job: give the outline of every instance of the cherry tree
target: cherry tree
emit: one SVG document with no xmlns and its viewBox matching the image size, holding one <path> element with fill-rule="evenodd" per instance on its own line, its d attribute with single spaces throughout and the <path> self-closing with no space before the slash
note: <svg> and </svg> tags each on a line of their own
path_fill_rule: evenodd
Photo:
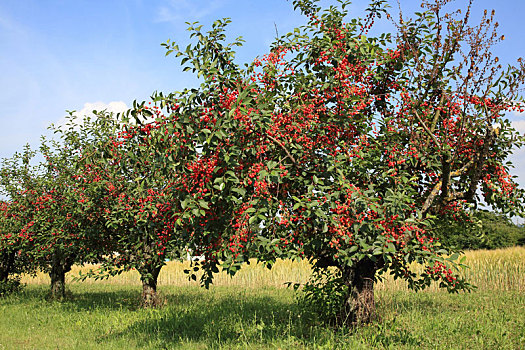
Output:
<svg viewBox="0 0 525 350">
<path fill-rule="evenodd" d="M 8 214 L 17 224 L 9 226 L 11 240 L 16 238 L 17 254 L 24 259 L 28 271 L 39 269 L 49 274 L 51 282 L 51 296 L 58 299 L 65 298 L 65 274 L 71 270 L 72 265 L 93 261 L 94 256 L 85 251 L 85 237 L 89 230 L 91 218 L 83 208 L 84 197 L 82 190 L 74 181 L 73 151 L 55 141 L 48 141 L 44 137 L 38 152 L 27 149 L 21 154 L 15 154 L 12 158 L 4 160 L 2 170 L 2 184 L 9 199 Z M 36 154 L 44 158 L 40 163 L 34 164 Z"/>
<path fill-rule="evenodd" d="M 194 227 L 201 227 L 191 219 L 213 215 L 212 211 L 203 199 L 200 184 L 207 175 L 206 166 L 215 160 L 200 157 L 194 137 L 193 121 L 176 115 L 169 116 L 167 112 L 172 106 L 158 106 L 154 102 L 136 104 L 127 112 L 116 116 L 103 112 L 99 113 L 96 119 L 84 121 L 80 128 L 71 127 L 61 136 L 73 144 L 78 151 L 78 168 L 81 172 L 78 180 L 86 184 L 86 197 L 99 214 L 97 227 L 102 227 L 102 240 L 106 247 L 99 271 L 84 276 L 113 275 L 133 268 L 139 272 L 143 286 L 142 298 L 144 307 L 158 306 L 160 301 L 157 294 L 157 281 L 159 274 L 167 259 L 181 258 L 187 250 L 197 251 L 202 243 L 194 245 Z"/>
<path fill-rule="evenodd" d="M 510 165 L 505 162 L 513 147 L 522 145 L 522 140 L 505 117 L 507 111 L 522 110 L 520 91 L 525 75 L 523 63 L 503 69 L 491 49 L 502 37 L 497 34 L 494 15 L 485 11 L 478 25 L 470 25 L 471 5 L 467 6 L 465 13 L 447 11 L 448 1 L 423 2 L 424 11 L 409 19 L 400 14 L 399 20 L 394 20 L 386 10 L 385 1 L 372 1 L 365 18 L 347 20 L 346 3 L 323 10 L 313 0 L 292 2 L 309 19 L 306 25 L 276 39 L 270 53 L 244 67 L 235 64 L 233 46 L 240 45 L 240 39 L 226 45 L 224 29 L 229 20 L 217 21 L 209 32 L 202 32 L 202 26 L 191 25 L 190 30 L 195 43 L 182 50 L 173 42 L 164 43 L 168 51 L 180 57 L 185 68 L 197 74 L 203 81 L 201 87 L 166 96 L 164 104 L 173 106 L 172 115 L 193 116 L 197 135 L 201 134 L 200 156 L 205 159 L 218 155 L 219 162 L 208 166 L 210 173 L 223 174 L 202 183 L 211 204 L 220 202 L 231 223 L 227 226 L 212 222 L 206 234 L 213 243 L 207 254 L 215 256 L 225 270 L 233 273 L 252 256 L 270 265 L 278 258 L 306 258 L 314 265 L 314 280 L 304 288 L 309 301 L 335 299 L 336 308 L 326 309 L 333 322 L 358 325 L 376 317 L 373 288 L 381 274 L 388 273 L 407 281 L 409 287 L 419 291 L 434 281 L 452 293 L 472 287 L 457 274 L 457 255 L 443 249 L 435 236 L 455 220 L 468 221 L 472 208 L 482 201 L 508 214 L 523 213 L 523 190 L 517 188 L 509 172 Z M 397 32 L 374 36 L 367 35 L 381 18 L 392 23 Z"/>
<path fill-rule="evenodd" d="M 8 198 L 4 200 L 0 201 L 0 294 L 8 293 L 17 289 L 19 285 L 19 281 L 21 273 L 30 273 L 36 270 L 34 265 L 30 263 L 27 255 L 23 250 L 23 238 L 20 234 L 27 220 L 26 215 L 29 214 L 26 208 L 27 203 L 23 200 L 14 199 L 10 198 L 9 193 L 13 190 L 11 182 L 6 181 L 8 174 L 6 167 L 12 168 L 14 164 L 4 161 L 3 165 L 3 169 L 1 173 L 2 177 L 0 184 L 0 193 Z M 17 166 L 19 174 L 27 172 L 29 164 L 26 162 Z M 19 157 L 29 159 L 31 152 L 26 148 L 24 154 L 18 154 Z"/>
</svg>

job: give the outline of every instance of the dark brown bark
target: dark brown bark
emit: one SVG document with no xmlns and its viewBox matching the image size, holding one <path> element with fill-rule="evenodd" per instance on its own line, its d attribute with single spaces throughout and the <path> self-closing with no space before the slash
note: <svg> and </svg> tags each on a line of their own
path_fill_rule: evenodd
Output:
<svg viewBox="0 0 525 350">
<path fill-rule="evenodd" d="M 473 173 L 471 177 L 469 188 L 464 198 L 470 203 L 473 199 L 477 190 L 479 181 L 482 173 L 484 164 L 488 157 L 489 151 L 492 147 L 494 143 L 495 139 L 495 133 L 491 125 L 487 130 L 483 141 L 483 146 L 477 151 L 475 164 Z"/>
<path fill-rule="evenodd" d="M 141 279 L 143 288 L 142 293 L 142 305 L 146 308 L 157 307 L 161 305 L 161 302 L 157 292 L 157 284 L 158 276 L 160 272 L 161 268 L 153 267 L 149 266 L 141 272 Z"/>
<path fill-rule="evenodd" d="M 51 268 L 49 274 L 51 282 L 50 298 L 60 300 L 65 298 L 66 293 L 65 284 L 65 277 L 66 273 L 70 271 L 72 264 L 67 261 L 69 259 L 63 257 L 59 254 L 55 254 L 52 260 Z"/>
<path fill-rule="evenodd" d="M 8 279 L 10 274 L 13 273 L 13 269 L 15 261 L 15 252 L 6 252 L 8 253 L 3 253 L 1 257 L 3 261 L 0 261 L 0 282 L 6 282 Z"/>
<path fill-rule="evenodd" d="M 61 269 L 55 268 L 49 273 L 51 280 L 51 298 L 54 299 L 63 299 L 65 296 L 65 274 Z"/>
<path fill-rule="evenodd" d="M 369 323 L 377 318 L 374 294 L 375 275 L 378 268 L 377 264 L 368 258 L 366 258 L 356 263 L 352 268 L 347 268 L 343 270 L 343 275 L 344 281 L 348 288 L 348 296 L 339 316 L 339 323 L 351 326 Z"/>
</svg>

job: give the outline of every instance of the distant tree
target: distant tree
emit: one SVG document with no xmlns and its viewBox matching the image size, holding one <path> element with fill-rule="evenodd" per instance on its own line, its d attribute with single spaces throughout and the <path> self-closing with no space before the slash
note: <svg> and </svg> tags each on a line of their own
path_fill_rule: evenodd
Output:
<svg viewBox="0 0 525 350">
<path fill-rule="evenodd" d="M 14 203 L 7 201 L 0 201 L 0 296 L 19 290 L 20 284 L 20 278 L 22 273 L 30 273 L 35 271 L 34 267 L 30 263 L 25 254 L 23 254 L 21 241 L 23 239 L 17 234 L 20 230 L 20 217 L 24 212 L 23 208 L 19 208 L 18 203 Z"/>
<path fill-rule="evenodd" d="M 28 181 L 28 176 L 31 167 L 29 163 L 34 154 L 27 146 L 22 153 L 17 153 L 9 160 L 3 160 L 2 167 L 0 173 L 0 194 L 8 198 L 0 202 L 0 294 L 6 294 L 16 290 L 19 286 L 20 274 L 36 271 L 36 266 L 28 257 L 24 249 L 24 240 L 25 226 L 31 216 L 31 210 L 28 210 L 29 203 L 26 200 L 26 196 L 10 196 L 10 194 L 17 193 L 23 193 L 23 183 Z M 14 160 L 14 158 L 21 160 L 20 164 Z M 18 181 L 12 181 L 15 177 Z"/>
<path fill-rule="evenodd" d="M 488 211 L 480 210 L 473 213 L 471 223 L 457 223 L 456 225 L 450 226 L 440 232 L 439 237 L 443 245 L 447 247 L 453 247 L 459 249 L 496 249 L 525 244 L 525 229 L 514 224 L 507 216 Z"/>
<path fill-rule="evenodd" d="M 80 150 L 77 166 L 81 173 L 80 178 L 86 185 L 86 195 L 100 214 L 100 224 L 104 226 L 102 242 L 107 246 L 98 275 L 111 275 L 132 269 L 139 271 L 143 287 L 142 298 L 144 307 L 158 306 L 159 300 L 157 293 L 157 278 L 167 258 L 180 257 L 185 249 L 195 251 L 200 247 L 192 245 L 195 224 L 185 222 L 182 217 L 191 209 L 195 217 L 209 215 L 210 209 L 200 195 L 202 176 L 207 176 L 206 167 L 214 159 L 201 159 L 196 144 L 191 141 L 193 130 L 191 121 L 172 117 L 166 117 L 156 105 L 142 103 L 135 106 L 124 114 L 117 117 L 107 113 L 100 113 L 97 120 L 85 122 L 79 129 L 71 128 L 62 135 Z M 188 202 L 196 206 L 189 210 Z"/>
<path fill-rule="evenodd" d="M 55 141 L 47 141 L 43 137 L 39 152 L 32 151 L 28 148 L 21 154 L 15 154 L 12 158 L 4 159 L 2 170 L 2 184 L 11 204 L 17 210 L 11 214 L 16 220 L 16 225 L 9 226 L 11 237 L 16 237 L 17 254 L 25 261 L 29 270 L 39 269 L 49 274 L 51 281 L 51 298 L 60 299 L 65 298 L 65 274 L 70 271 L 73 264 L 80 264 L 96 260 L 86 249 L 86 233 L 90 231 L 91 218 L 86 211 L 84 205 L 86 198 L 82 190 L 75 181 L 74 150 L 67 148 Z M 38 164 L 31 164 L 37 154 L 45 159 Z"/>
</svg>

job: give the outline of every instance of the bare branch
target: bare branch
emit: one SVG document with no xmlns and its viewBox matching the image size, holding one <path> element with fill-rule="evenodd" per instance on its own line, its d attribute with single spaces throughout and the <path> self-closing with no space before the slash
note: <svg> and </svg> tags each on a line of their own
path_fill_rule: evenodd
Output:
<svg viewBox="0 0 525 350">
<path fill-rule="evenodd" d="M 297 161 L 294 158 L 286 147 L 282 143 L 272 136 L 266 133 L 265 135 L 272 141 L 283 149 L 287 155 L 292 161 L 295 165 L 298 165 Z"/>
<path fill-rule="evenodd" d="M 436 197 L 442 188 L 443 182 L 441 179 L 434 187 L 424 203 L 422 210 L 423 213 L 426 213 L 428 211 Z M 471 160 L 461 168 L 453 172 L 451 172 L 449 178 L 451 178 L 465 174 L 470 168 L 474 163 L 474 160 Z M 454 198 L 449 199 L 453 201 Z"/>
<path fill-rule="evenodd" d="M 441 144 L 437 139 L 430 129 L 427 126 L 416 111 L 414 109 L 414 113 L 419 122 L 423 127 L 424 129 L 433 140 L 435 144 L 440 148 L 438 149 L 442 149 L 442 145 Z"/>
</svg>

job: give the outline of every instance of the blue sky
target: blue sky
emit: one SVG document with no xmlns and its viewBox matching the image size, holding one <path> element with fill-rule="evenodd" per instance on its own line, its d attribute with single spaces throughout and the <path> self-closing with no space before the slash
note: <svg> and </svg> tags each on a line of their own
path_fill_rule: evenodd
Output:
<svg viewBox="0 0 525 350">
<path fill-rule="evenodd" d="M 55 0 L 1 0 L 0 5 L 0 158 L 8 157 L 28 143 L 37 146 L 40 135 L 45 134 L 48 124 L 60 122 L 66 114 L 66 110 L 87 111 L 106 108 L 116 111 L 130 105 L 134 99 L 145 100 L 156 90 L 166 92 L 178 90 L 197 83 L 191 74 L 182 72 L 178 63 L 172 56 L 166 57 L 161 43 L 169 39 L 182 43 L 187 42 L 186 21 L 199 21 L 207 27 L 217 18 L 232 17 L 228 32 L 232 39 L 242 34 L 246 41 L 245 46 L 238 50 L 238 57 L 244 61 L 249 61 L 256 56 L 264 54 L 275 35 L 275 25 L 281 35 L 304 23 L 302 16 L 294 11 L 291 1 L 279 0 L 256 1 L 252 0 Z M 523 32 L 523 15 L 525 11 L 525 0 L 502 0 L 498 1 L 478 0 L 475 4 L 474 16 L 478 17 L 484 9 L 495 9 L 501 32 L 507 39 L 494 49 L 502 62 L 514 62 L 520 56 L 525 56 L 525 36 Z M 521 150 L 512 157 L 521 186 L 525 188 L 525 150 Z M 508 116 L 521 131 L 525 133 L 525 114 Z M 350 11 L 359 15 L 367 1 L 356 0 Z M 408 14 L 419 1 L 411 0 L 399 0 Z M 464 7 L 466 0 L 456 0 L 455 6 Z"/>
</svg>

